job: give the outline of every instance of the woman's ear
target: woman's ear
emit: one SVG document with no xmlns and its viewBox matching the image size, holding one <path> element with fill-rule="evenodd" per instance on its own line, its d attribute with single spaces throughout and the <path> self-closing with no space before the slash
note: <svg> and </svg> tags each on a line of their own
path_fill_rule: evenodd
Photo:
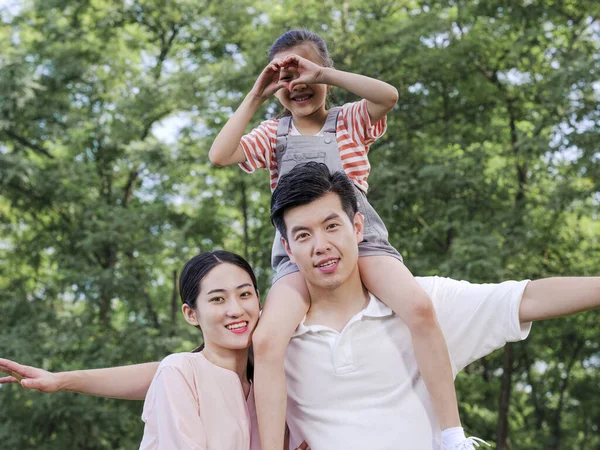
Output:
<svg viewBox="0 0 600 450">
<path fill-rule="evenodd" d="M 188 304 L 184 303 L 182 306 L 182 312 L 186 321 L 190 324 L 194 326 L 199 326 L 198 318 L 195 310 L 191 308 Z"/>
</svg>

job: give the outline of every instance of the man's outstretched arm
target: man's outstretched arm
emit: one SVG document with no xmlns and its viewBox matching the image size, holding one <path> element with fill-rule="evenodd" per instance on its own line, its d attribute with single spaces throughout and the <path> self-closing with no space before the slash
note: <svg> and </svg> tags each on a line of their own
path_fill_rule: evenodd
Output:
<svg viewBox="0 0 600 450">
<path fill-rule="evenodd" d="M 16 377 L 22 378 L 20 383 L 23 387 L 49 393 L 59 391 L 71 391 L 90 395 L 131 400 L 144 400 L 149 387 L 159 365 L 157 362 L 111 368 L 52 373 L 35 367 L 22 365 L 10 360 L 0 358 L 0 371 L 4 371 L 13 376 L 0 378 L 0 384 L 20 382 Z"/>
<path fill-rule="evenodd" d="M 519 319 L 521 323 L 525 323 L 570 315 L 600 307 L 600 277 L 562 277 L 560 278 L 548 278 L 529 282 L 524 292 L 519 311 Z"/>
</svg>

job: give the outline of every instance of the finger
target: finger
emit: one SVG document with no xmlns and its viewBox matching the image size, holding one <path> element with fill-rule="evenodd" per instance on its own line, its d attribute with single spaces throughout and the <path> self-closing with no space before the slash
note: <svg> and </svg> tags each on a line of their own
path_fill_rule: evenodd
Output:
<svg viewBox="0 0 600 450">
<path fill-rule="evenodd" d="M 303 441 L 300 445 L 296 450 L 308 450 L 308 445 L 306 441 Z"/>
<path fill-rule="evenodd" d="M 23 376 L 15 371 L 3 366 L 0 366 L 0 372 L 4 372 L 6 374 L 19 380 L 20 380 L 24 377 Z"/>
<path fill-rule="evenodd" d="M 10 376 L 8 377 L 0 377 L 0 384 L 2 384 L 17 383 L 19 380 L 17 378 Z"/>
<path fill-rule="evenodd" d="M 280 66 L 278 64 L 272 63 L 270 64 L 269 64 L 268 68 L 274 72 L 279 72 L 280 70 Z"/>
<path fill-rule="evenodd" d="M 291 54 L 293 55 L 289 55 L 282 61 L 286 64 L 294 63 L 298 63 L 300 61 L 301 57 L 297 55 Z"/>
<path fill-rule="evenodd" d="M 29 377 L 33 375 L 34 368 L 29 366 L 22 365 L 10 360 L 0 358 L 0 371 L 7 373 L 12 376 L 18 375 L 22 377 Z"/>
<path fill-rule="evenodd" d="M 26 378 L 21 380 L 21 385 L 25 388 L 29 389 L 33 389 L 41 391 L 43 391 L 48 388 L 47 387 L 42 380 L 33 379 Z"/>
</svg>

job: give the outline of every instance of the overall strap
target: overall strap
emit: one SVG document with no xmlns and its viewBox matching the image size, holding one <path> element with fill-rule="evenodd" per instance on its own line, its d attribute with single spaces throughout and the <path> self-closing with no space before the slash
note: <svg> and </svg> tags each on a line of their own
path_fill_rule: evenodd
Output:
<svg viewBox="0 0 600 450">
<path fill-rule="evenodd" d="M 291 116 L 285 116 L 280 119 L 278 123 L 276 143 L 276 155 L 277 157 L 285 152 L 287 141 L 287 135 L 288 137 L 291 121 Z"/>
<path fill-rule="evenodd" d="M 331 133 L 335 134 L 337 127 L 337 120 L 341 107 L 335 107 L 329 110 L 325 124 L 323 128 L 323 133 Z"/>
</svg>

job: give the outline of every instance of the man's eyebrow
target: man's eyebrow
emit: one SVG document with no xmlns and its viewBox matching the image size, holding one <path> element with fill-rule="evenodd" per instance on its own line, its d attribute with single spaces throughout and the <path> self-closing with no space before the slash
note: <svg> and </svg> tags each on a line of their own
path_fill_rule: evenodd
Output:
<svg viewBox="0 0 600 450">
<path fill-rule="evenodd" d="M 339 218 L 340 216 L 340 215 L 334 212 L 330 214 L 321 222 L 324 223 L 330 220 Z"/>
<path fill-rule="evenodd" d="M 214 289 L 207 292 L 206 295 L 208 295 L 216 293 L 225 293 L 226 291 L 225 289 L 219 288 L 218 289 Z M 248 287 L 252 287 L 252 284 L 250 283 L 243 283 L 235 288 L 236 290 Z"/>
<path fill-rule="evenodd" d="M 292 235 L 299 231 L 307 230 L 311 229 L 307 226 L 303 225 L 297 225 L 293 227 L 292 227 L 290 231 L 291 236 Z M 340 218 L 339 214 L 335 212 L 332 212 L 326 217 L 324 219 L 321 223 L 323 224 L 331 220 Z"/>
<path fill-rule="evenodd" d="M 290 231 L 291 236 L 292 235 L 299 231 L 304 230 L 309 230 L 309 227 L 302 225 L 297 225 L 293 227 L 292 228 Z"/>
</svg>

